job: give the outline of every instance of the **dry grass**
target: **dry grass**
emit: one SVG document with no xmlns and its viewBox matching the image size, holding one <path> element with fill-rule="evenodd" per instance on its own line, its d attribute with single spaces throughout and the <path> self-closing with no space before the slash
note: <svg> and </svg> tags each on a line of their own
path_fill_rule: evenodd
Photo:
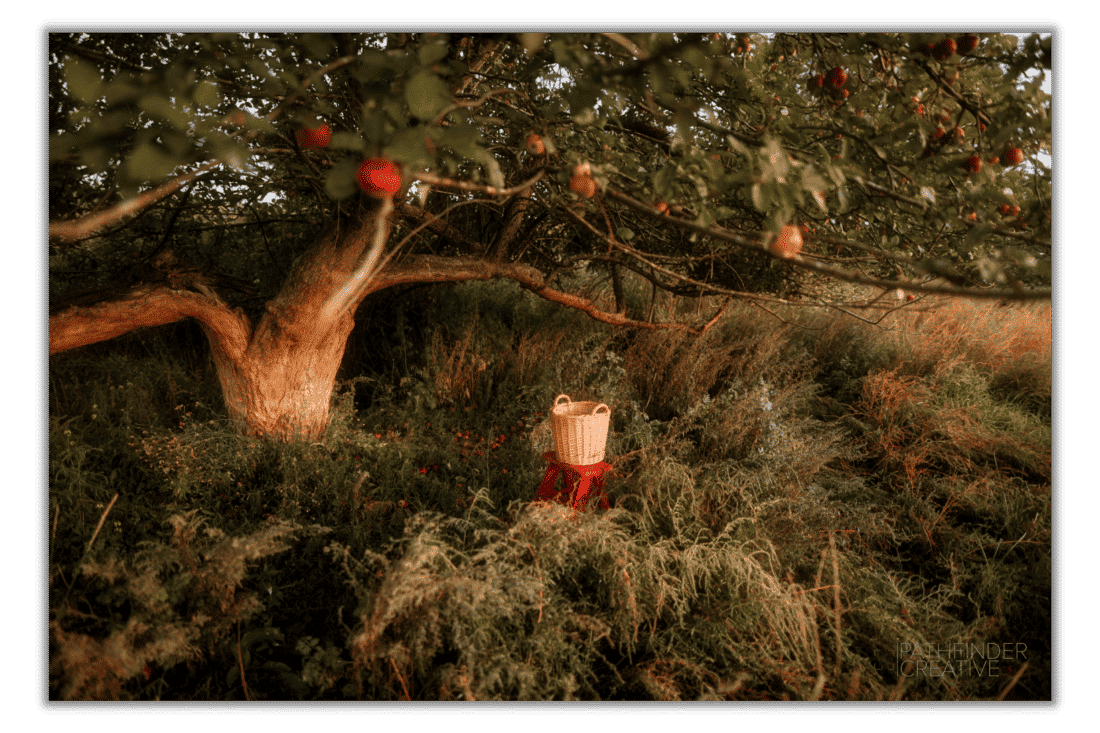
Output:
<svg viewBox="0 0 1100 733">
<path fill-rule="evenodd" d="M 264 448 L 221 433 L 215 424 L 126 435 L 127 456 L 161 498 L 177 493 L 225 529 L 174 521 L 138 554 L 119 541 L 103 545 L 79 575 L 72 568 L 86 540 L 60 554 L 86 615 L 52 619 L 51 695 L 56 698 L 280 699 L 447 699 L 868 700 L 1045 699 L 1049 685 L 1050 597 L 1050 307 L 919 300 L 875 325 L 794 308 L 777 313 L 815 331 L 793 326 L 750 306 L 735 307 L 702 338 L 675 332 L 616 332 L 589 322 L 499 307 L 488 297 L 460 314 L 454 299 L 425 334 L 423 366 L 401 374 L 401 396 L 379 402 L 321 446 Z M 517 440 L 556 392 L 583 389 L 617 404 L 609 511 L 573 515 L 563 506 L 529 503 L 545 464 Z M 997 678 L 922 681 L 896 676 L 888 667 L 900 642 L 1025 641 L 1036 657 Z M 64 423 L 52 421 L 51 463 L 67 494 L 54 511 L 60 537 L 73 533 L 80 484 L 119 456 L 80 458 Z M 295 552 L 282 552 L 289 524 L 255 525 L 264 511 L 287 520 L 303 516 L 308 496 L 312 523 L 337 531 L 324 543 L 301 527 Z M 247 643 L 268 625 L 287 636 L 280 649 Z M 284 689 L 266 671 L 278 663 L 297 684 Z M 123 505 L 126 534 L 148 519 Z M 494 437 L 483 461 L 468 456 L 483 435 Z M 290 655 L 294 642 L 316 637 L 315 652 Z M 107 604 L 106 587 L 128 602 L 126 614 Z M 210 664 L 181 663 L 197 649 Z M 99 435 L 88 425 L 77 437 Z"/>
</svg>

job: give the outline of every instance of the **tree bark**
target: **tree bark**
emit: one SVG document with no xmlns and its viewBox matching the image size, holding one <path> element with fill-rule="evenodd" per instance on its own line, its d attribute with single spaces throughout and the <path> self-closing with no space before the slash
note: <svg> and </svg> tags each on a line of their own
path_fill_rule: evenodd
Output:
<svg viewBox="0 0 1100 733">
<path fill-rule="evenodd" d="M 88 307 L 70 307 L 49 318 L 49 354 L 114 338 L 139 328 L 167 324 L 191 317 L 199 321 L 207 335 L 230 419 L 245 433 L 286 441 L 318 439 L 328 428 L 330 399 L 347 340 L 354 326 L 352 315 L 369 288 L 363 286 L 344 299 L 333 298 L 346 290 L 376 242 L 385 240 L 391 226 L 388 207 L 382 216 L 366 212 L 352 230 L 330 232 L 296 262 L 279 294 L 271 301 L 254 329 L 243 312 L 229 307 L 197 277 L 188 283 L 198 291 L 164 284 L 141 284 L 120 298 Z"/>
</svg>

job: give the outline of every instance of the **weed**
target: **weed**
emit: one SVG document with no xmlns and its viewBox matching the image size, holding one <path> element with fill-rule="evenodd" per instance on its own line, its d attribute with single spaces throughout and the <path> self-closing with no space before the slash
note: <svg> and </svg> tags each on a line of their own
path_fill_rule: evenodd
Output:
<svg viewBox="0 0 1100 733">
<path fill-rule="evenodd" d="M 370 299 L 360 314 L 374 319 L 352 336 L 324 438 L 312 444 L 282 444 L 241 436 L 224 420 L 212 370 L 202 349 L 148 333 L 52 358 L 50 381 L 50 699 L 723 700 L 1049 699 L 1051 694 L 1051 443 L 1049 311 L 950 301 L 897 310 L 875 325 L 855 318 L 733 307 L 702 337 L 673 331 L 618 331 L 546 304 L 509 284 L 468 283 Z M 610 404 L 608 511 L 576 513 L 560 505 L 531 503 L 551 445 L 547 410 L 560 393 Z M 908 676 L 898 664 L 926 662 L 914 649 L 1013 643 L 1033 654 L 992 674 Z M 678 309 L 627 281 L 627 307 L 644 318 L 650 308 Z M 714 305 L 700 301 L 682 316 L 696 318 Z"/>
</svg>

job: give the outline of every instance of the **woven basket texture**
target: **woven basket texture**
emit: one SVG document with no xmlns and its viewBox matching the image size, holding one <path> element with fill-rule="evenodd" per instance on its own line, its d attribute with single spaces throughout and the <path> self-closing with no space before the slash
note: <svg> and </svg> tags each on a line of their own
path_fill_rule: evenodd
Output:
<svg viewBox="0 0 1100 733">
<path fill-rule="evenodd" d="M 551 423 L 558 460 L 571 465 L 592 465 L 600 462 L 604 459 L 610 420 L 610 411 L 606 404 L 588 401 L 572 402 L 567 395 L 559 395 L 551 409 Z"/>
</svg>

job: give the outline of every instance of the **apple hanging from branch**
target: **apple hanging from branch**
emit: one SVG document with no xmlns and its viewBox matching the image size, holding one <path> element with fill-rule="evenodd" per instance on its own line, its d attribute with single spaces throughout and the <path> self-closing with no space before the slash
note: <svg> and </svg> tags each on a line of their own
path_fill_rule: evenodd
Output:
<svg viewBox="0 0 1100 733">
<path fill-rule="evenodd" d="M 362 161 L 357 172 L 357 183 L 362 190 L 373 197 L 381 199 L 393 197 L 401 187 L 402 179 L 401 171 L 395 163 L 384 158 L 373 158 Z"/>
</svg>

